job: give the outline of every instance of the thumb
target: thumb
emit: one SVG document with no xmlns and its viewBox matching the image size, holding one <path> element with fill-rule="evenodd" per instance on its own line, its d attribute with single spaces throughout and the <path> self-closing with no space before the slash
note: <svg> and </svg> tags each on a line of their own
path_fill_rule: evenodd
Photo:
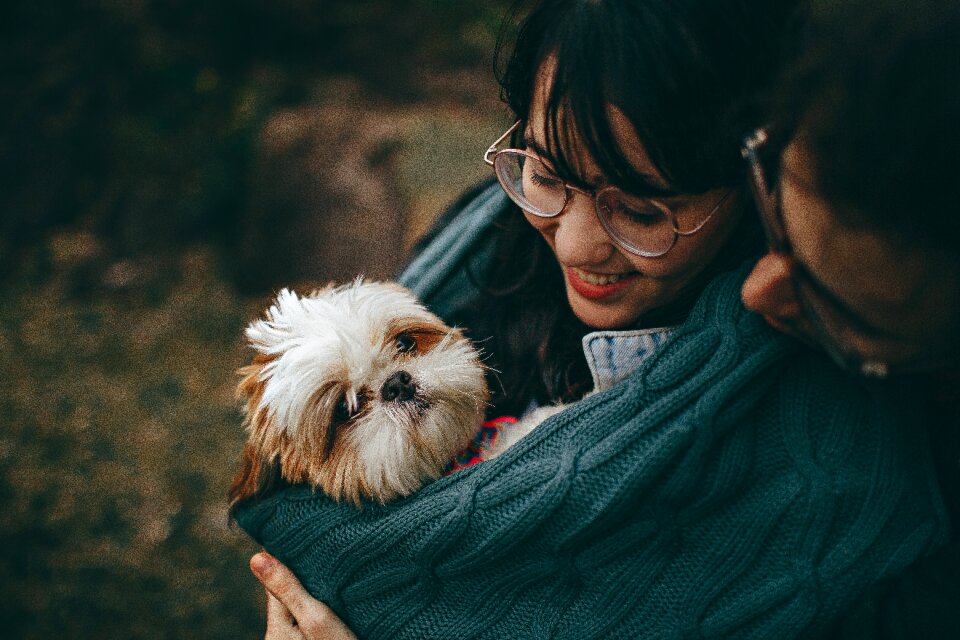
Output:
<svg viewBox="0 0 960 640">
<path fill-rule="evenodd" d="M 265 551 L 252 556 L 250 563 L 251 570 L 271 595 L 275 598 L 292 614 L 304 636 L 309 639 L 318 638 L 352 640 L 356 638 L 330 608 L 309 594 L 291 570 Z"/>
<path fill-rule="evenodd" d="M 312 598 L 293 573 L 273 556 L 265 552 L 259 552 L 250 559 L 250 569 L 268 591 L 291 611 L 296 615 L 293 605 Z"/>
</svg>

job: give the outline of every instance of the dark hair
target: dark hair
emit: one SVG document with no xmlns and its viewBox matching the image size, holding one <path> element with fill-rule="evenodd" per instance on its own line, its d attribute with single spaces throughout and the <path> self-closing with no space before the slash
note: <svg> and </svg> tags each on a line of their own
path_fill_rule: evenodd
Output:
<svg viewBox="0 0 960 640">
<path fill-rule="evenodd" d="M 584 182 L 565 160 L 577 156 L 570 144 L 582 144 L 608 180 L 636 193 L 657 193 L 621 155 L 607 116 L 609 104 L 618 107 L 633 125 L 653 163 L 675 193 L 698 193 L 721 187 L 740 187 L 744 172 L 738 146 L 744 134 L 757 124 L 761 97 L 778 69 L 779 50 L 793 3 L 764 0 L 543 0 L 524 18 L 512 49 L 498 45 L 499 77 L 503 97 L 520 120 L 528 119 L 536 77 L 547 56 L 555 56 L 556 68 L 547 105 L 547 154 L 561 176 L 572 182 Z M 493 387 L 497 411 L 520 412 L 531 398 L 544 402 L 573 400 L 589 390 L 591 383 L 579 340 L 590 329 L 578 321 L 567 303 L 562 275 L 549 247 L 519 213 L 503 221 L 498 259 L 490 272 L 477 278 L 487 286 L 482 323 L 471 334 L 491 336 L 492 365 L 501 371 L 502 388 Z M 729 245 L 679 300 L 644 317 L 647 326 L 680 322 L 706 283 L 721 270 L 732 267 L 760 249 L 760 236 L 755 216 L 744 216 Z"/>
<path fill-rule="evenodd" d="M 643 190 L 644 182 L 621 156 L 607 116 L 608 104 L 616 105 L 632 123 L 654 164 L 677 193 L 697 193 L 723 186 L 740 186 L 744 170 L 738 148 L 743 135 L 756 124 L 762 97 L 778 71 L 784 32 L 790 23 L 794 2 L 762 0 L 547 0 L 539 3 L 522 25 L 516 43 L 498 74 L 505 100 L 519 119 L 528 119 L 536 75 L 549 54 L 557 58 L 556 72 L 548 102 L 549 152 L 566 179 L 576 178 L 564 160 L 573 155 L 566 142 L 581 139 L 605 176 L 618 184 Z M 562 106 L 571 117 L 558 112 Z"/>
<path fill-rule="evenodd" d="M 800 53 L 787 69 L 774 110 L 774 122 L 787 138 L 798 134 L 801 147 L 810 157 L 815 187 L 823 198 L 832 203 L 841 223 L 895 234 L 924 246 L 958 252 L 960 229 L 958 181 L 960 140 L 960 5 L 954 0 L 851 0 L 840 3 L 829 3 L 811 14 L 799 44 Z"/>
</svg>

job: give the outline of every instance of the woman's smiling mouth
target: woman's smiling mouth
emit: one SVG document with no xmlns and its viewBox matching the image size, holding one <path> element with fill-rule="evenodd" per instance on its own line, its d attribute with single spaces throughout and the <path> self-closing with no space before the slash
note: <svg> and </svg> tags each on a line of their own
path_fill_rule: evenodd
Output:
<svg viewBox="0 0 960 640">
<path fill-rule="evenodd" d="M 604 274 L 588 272 L 578 268 L 568 267 L 566 271 L 569 284 L 579 295 L 590 300 L 599 300 L 611 296 L 630 284 L 630 283 L 640 275 L 634 271 L 615 274 Z"/>
</svg>

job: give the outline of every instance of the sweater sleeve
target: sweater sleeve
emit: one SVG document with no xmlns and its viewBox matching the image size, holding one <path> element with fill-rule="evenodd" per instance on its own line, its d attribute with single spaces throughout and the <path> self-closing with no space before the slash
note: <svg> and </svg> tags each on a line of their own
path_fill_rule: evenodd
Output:
<svg viewBox="0 0 960 640">
<path fill-rule="evenodd" d="M 339 505 L 305 487 L 294 487 L 237 511 L 237 522 L 272 553 L 293 569 L 312 593 L 328 603 L 361 638 L 492 638 L 537 636 L 567 638 L 790 638 L 818 634 L 867 589 L 941 544 L 948 528 L 921 429 L 912 428 L 890 394 L 876 394 L 845 378 L 824 359 L 775 334 L 739 303 L 740 272 L 711 284 L 687 321 L 631 378 L 550 418 L 501 457 L 443 478 L 410 497 L 382 507 Z"/>
<path fill-rule="evenodd" d="M 956 609 L 960 598 L 960 543 L 954 537 L 949 545 L 915 563 L 902 574 L 873 585 L 861 599 L 837 623 L 828 637 L 834 640 L 911 640 L 918 637 L 927 640 L 954 640 L 960 637 L 960 612 Z"/>
</svg>

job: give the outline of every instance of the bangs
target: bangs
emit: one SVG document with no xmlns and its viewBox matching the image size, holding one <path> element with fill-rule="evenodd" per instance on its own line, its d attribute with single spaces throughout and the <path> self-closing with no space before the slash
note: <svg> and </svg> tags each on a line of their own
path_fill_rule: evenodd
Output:
<svg viewBox="0 0 960 640">
<path fill-rule="evenodd" d="M 630 113 L 622 107 L 611 87 L 619 85 L 617 69 L 611 69 L 610 62 L 619 58 L 618 52 L 591 46 L 589 51 L 583 51 L 584 41 L 576 40 L 553 51 L 553 77 L 541 79 L 548 83 L 544 122 L 546 147 L 540 150 L 562 179 L 582 188 L 596 188 L 595 176 L 587 175 L 578 160 L 588 157 L 595 163 L 604 180 L 638 196 L 665 197 L 676 195 L 678 191 L 668 177 L 668 173 L 654 160 L 655 154 L 634 119 L 639 106 L 634 102 Z M 624 149 L 612 123 L 611 106 L 619 109 L 637 137 L 625 142 L 642 144 L 658 176 L 641 172 L 627 160 L 628 151 Z"/>
<path fill-rule="evenodd" d="M 731 0 L 712 2 L 677 0 L 645 0 L 641 2 L 606 0 L 543 0 L 522 24 L 508 59 L 502 58 L 504 41 L 498 45 L 498 74 L 503 96 L 519 120 L 528 121 L 535 96 L 545 101 L 544 121 L 546 154 L 562 178 L 580 186 L 590 180 L 576 164 L 589 155 L 608 181 L 639 195 L 699 194 L 714 188 L 741 186 L 745 172 L 739 150 L 741 140 L 759 123 L 763 95 L 781 59 L 780 47 L 794 0 L 772 3 L 762 12 L 754 4 Z M 661 181 L 639 171 L 628 162 L 618 143 L 609 108 L 616 107 L 628 120 Z M 543 67 L 553 60 L 552 81 L 546 88 L 537 87 Z M 543 89 L 549 94 L 533 95 Z"/>
<path fill-rule="evenodd" d="M 506 75 L 500 79 L 509 103 L 521 120 L 528 120 L 535 92 L 544 91 L 545 148 L 540 150 L 562 179 L 583 188 L 594 186 L 577 160 L 589 155 L 607 181 L 639 196 L 663 197 L 701 191 L 717 186 L 690 177 L 697 169 L 683 157 L 690 154 L 689 144 L 675 133 L 677 80 L 677 72 L 693 73 L 679 52 L 661 44 L 662 39 L 677 42 L 676 25 L 639 4 L 600 2 L 573 2 L 561 16 L 555 14 L 541 24 L 533 21 L 519 40 Z M 627 119 L 658 176 L 641 172 L 628 161 L 611 122 L 610 107 L 616 107 Z M 655 37 L 638 38 L 633 31 L 639 25 Z M 532 41 L 540 46 L 528 49 L 522 45 Z"/>
</svg>

